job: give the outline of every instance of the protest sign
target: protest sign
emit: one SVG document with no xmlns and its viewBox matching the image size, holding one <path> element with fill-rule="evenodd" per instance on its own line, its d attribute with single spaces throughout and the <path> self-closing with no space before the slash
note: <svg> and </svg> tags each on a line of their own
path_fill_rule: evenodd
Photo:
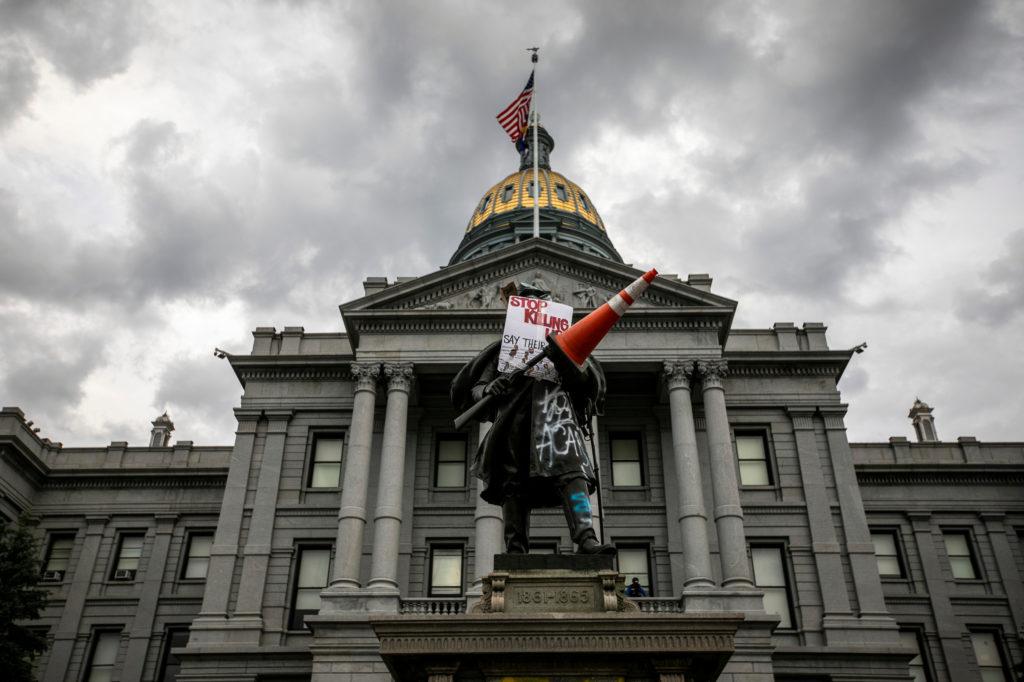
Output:
<svg viewBox="0 0 1024 682">
<path fill-rule="evenodd" d="M 510 295 L 498 364 L 498 372 L 507 373 L 521 368 L 535 355 L 543 351 L 547 344 L 546 337 L 549 333 L 560 333 L 568 329 L 572 322 L 573 307 L 565 304 L 534 298 Z M 541 379 L 558 381 L 558 373 L 549 359 L 545 359 L 527 371 L 528 375 Z"/>
</svg>

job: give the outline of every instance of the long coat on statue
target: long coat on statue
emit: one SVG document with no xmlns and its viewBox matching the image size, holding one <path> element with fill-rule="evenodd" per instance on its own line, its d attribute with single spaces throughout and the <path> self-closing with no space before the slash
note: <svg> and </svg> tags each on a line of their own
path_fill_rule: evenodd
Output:
<svg viewBox="0 0 1024 682">
<path fill-rule="evenodd" d="M 492 425 L 480 443 L 473 465 L 473 471 L 485 484 L 481 496 L 485 501 L 500 505 L 508 495 L 526 495 L 533 507 L 560 506 L 559 483 L 575 477 L 584 477 L 591 493 L 596 489 L 596 477 L 585 440 L 592 417 L 602 410 L 606 386 L 604 374 L 596 360 L 590 358 L 581 372 L 571 363 L 564 367 L 559 366 L 560 384 L 523 375 L 514 381 L 510 390 L 493 401 L 492 408 L 476 417 L 482 422 L 491 421 Z M 501 342 L 494 342 L 462 368 L 451 384 L 451 401 L 460 413 L 483 398 L 484 387 L 498 376 L 497 365 Z"/>
</svg>

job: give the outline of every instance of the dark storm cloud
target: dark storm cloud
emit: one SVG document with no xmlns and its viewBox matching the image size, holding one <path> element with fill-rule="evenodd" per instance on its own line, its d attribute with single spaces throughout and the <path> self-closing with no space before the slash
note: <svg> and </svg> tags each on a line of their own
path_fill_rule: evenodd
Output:
<svg viewBox="0 0 1024 682">
<path fill-rule="evenodd" d="M 32 0 L 3 0 L 0 4 L 0 26 L 6 31 L 25 36 L 55 67 L 78 85 L 84 86 L 97 79 L 111 76 L 124 70 L 129 66 L 131 54 L 141 37 L 143 7 L 141 3 L 130 0 L 91 0 L 84 2 L 73 0 L 50 0 L 43 2 Z"/>
<path fill-rule="evenodd" d="M 39 422 L 46 421 L 49 428 L 58 427 L 69 411 L 80 401 L 83 394 L 82 384 L 94 370 L 104 362 L 103 336 L 93 333 L 55 334 L 34 316 L 4 310 L 0 315 L 0 392 L 6 404 L 11 404 L 12 400 Z"/>
<path fill-rule="evenodd" d="M 38 75 L 30 52 L 22 42 L 14 39 L 0 39 L 0 131 L 16 118 L 28 104 L 37 87 Z"/>
<path fill-rule="evenodd" d="M 1011 234 L 1006 240 L 1003 253 L 982 270 L 981 282 L 982 286 L 973 286 L 961 293 L 956 308 L 958 316 L 966 322 L 981 322 L 994 326 L 1003 326 L 1024 313 L 1024 228 Z"/>
</svg>

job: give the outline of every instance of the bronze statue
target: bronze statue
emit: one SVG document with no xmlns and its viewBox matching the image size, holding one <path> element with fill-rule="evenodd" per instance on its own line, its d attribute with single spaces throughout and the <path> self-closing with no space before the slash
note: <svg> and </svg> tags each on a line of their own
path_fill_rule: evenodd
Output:
<svg viewBox="0 0 1024 682">
<path fill-rule="evenodd" d="M 504 374 L 497 372 L 500 341 L 495 341 L 463 367 L 451 384 L 452 403 L 460 413 L 489 395 L 496 396 L 489 407 L 475 418 L 493 424 L 481 441 L 473 465 L 474 473 L 485 483 L 480 497 L 503 508 L 506 552 L 529 553 L 529 521 L 532 508 L 562 506 L 572 538 L 580 554 L 614 554 L 615 548 L 600 542 L 594 530 L 590 496 L 598 485 L 596 472 L 587 449 L 591 420 L 602 409 L 606 386 L 604 374 L 596 360 L 588 358 L 581 369 L 560 355 L 551 355 L 560 379 L 556 382 L 535 378 L 523 372 Z M 520 284 L 518 295 L 539 298 L 550 298 L 550 292 Z"/>
</svg>

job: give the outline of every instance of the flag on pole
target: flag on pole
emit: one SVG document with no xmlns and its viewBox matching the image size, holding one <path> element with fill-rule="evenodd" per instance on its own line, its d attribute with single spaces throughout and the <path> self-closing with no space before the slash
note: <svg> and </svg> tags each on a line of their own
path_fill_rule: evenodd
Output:
<svg viewBox="0 0 1024 682">
<path fill-rule="evenodd" d="M 528 126 L 528 120 L 533 93 L 534 79 L 534 72 L 532 71 L 524 90 L 501 112 L 496 117 L 502 128 L 507 132 L 519 151 L 523 149 L 525 145 L 524 137 Z"/>
</svg>

